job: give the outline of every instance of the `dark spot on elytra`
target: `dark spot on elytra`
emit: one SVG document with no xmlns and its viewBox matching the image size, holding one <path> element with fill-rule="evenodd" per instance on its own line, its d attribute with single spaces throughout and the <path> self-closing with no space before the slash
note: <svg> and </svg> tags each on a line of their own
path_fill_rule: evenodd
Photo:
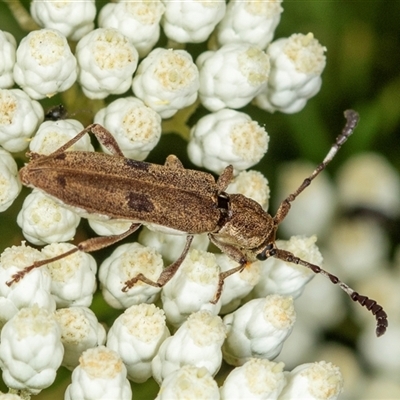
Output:
<svg viewBox="0 0 400 400">
<path fill-rule="evenodd" d="M 154 206 L 153 204 L 147 195 L 142 194 L 133 192 L 130 192 L 127 196 L 127 203 L 129 207 L 139 212 L 153 212 L 154 210 Z"/>
<path fill-rule="evenodd" d="M 65 188 L 66 184 L 66 180 L 65 177 L 61 176 L 59 176 L 58 175 L 57 180 L 58 185 L 62 187 L 63 188 Z"/>
<path fill-rule="evenodd" d="M 142 162 L 130 159 L 125 159 L 125 161 L 126 165 L 132 168 L 146 171 L 149 169 L 150 165 L 149 163 Z"/>
</svg>

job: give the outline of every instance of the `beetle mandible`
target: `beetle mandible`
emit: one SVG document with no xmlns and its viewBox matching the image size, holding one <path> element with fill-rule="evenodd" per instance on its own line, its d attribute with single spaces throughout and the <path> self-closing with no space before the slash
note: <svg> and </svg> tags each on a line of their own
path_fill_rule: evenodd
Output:
<svg viewBox="0 0 400 400">
<path fill-rule="evenodd" d="M 91 252 L 106 247 L 123 239 L 138 229 L 142 223 L 152 223 L 179 231 L 187 235 L 185 248 L 177 260 L 165 268 L 156 282 L 140 274 L 124 283 L 122 290 L 126 291 L 139 281 L 158 287 L 164 286 L 173 276 L 185 258 L 195 234 L 207 233 L 211 242 L 238 263 L 237 267 L 220 274 L 218 290 L 213 301 L 218 301 L 226 278 L 234 273 L 241 271 L 252 262 L 273 257 L 292 263 L 299 264 L 325 276 L 347 293 L 352 300 L 364 306 L 374 314 L 377 322 L 376 333 L 378 337 L 384 334 L 388 325 L 387 314 L 377 302 L 356 292 L 336 277 L 318 266 L 298 258 L 290 252 L 277 248 L 275 241 L 277 229 L 290 210 L 291 204 L 328 164 L 354 130 L 359 120 L 358 113 L 348 109 L 345 113 L 346 124 L 324 159 L 296 190 L 283 200 L 274 217 L 265 212 L 257 202 L 240 194 L 229 194 L 225 191 L 233 176 L 233 166 L 227 166 L 216 182 L 212 175 L 204 172 L 185 169 L 177 157 L 169 155 L 164 165 L 157 165 L 125 158 L 113 136 L 104 128 L 97 124 L 90 125 L 53 153 L 46 156 L 29 152 L 30 162 L 20 170 L 21 181 L 26 186 L 39 189 L 64 204 L 80 209 L 89 214 L 102 215 L 112 219 L 130 220 L 132 224 L 127 231 L 119 235 L 92 238 L 79 243 L 76 248 L 52 258 L 36 262 L 13 275 L 8 285 L 19 281 L 30 270 L 63 258 L 77 251 Z M 111 155 L 95 152 L 65 151 L 88 132 L 94 133 L 98 140 L 110 151 Z"/>
</svg>

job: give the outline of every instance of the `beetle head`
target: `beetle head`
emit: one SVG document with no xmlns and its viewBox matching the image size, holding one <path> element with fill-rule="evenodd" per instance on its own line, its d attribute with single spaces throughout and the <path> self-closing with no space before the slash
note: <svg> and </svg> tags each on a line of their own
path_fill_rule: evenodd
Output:
<svg viewBox="0 0 400 400">
<path fill-rule="evenodd" d="M 277 227 L 272 217 L 255 201 L 240 194 L 230 194 L 229 199 L 228 218 L 217 234 L 219 239 L 225 243 L 238 248 L 246 258 L 247 260 L 251 262 L 271 256 L 275 247 L 275 236 Z"/>
</svg>

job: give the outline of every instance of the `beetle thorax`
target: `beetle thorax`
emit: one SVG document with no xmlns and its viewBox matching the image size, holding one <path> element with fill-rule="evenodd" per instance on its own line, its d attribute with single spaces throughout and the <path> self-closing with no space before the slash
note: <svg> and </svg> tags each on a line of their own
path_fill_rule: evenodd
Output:
<svg viewBox="0 0 400 400">
<path fill-rule="evenodd" d="M 220 229 L 216 235 L 221 240 L 244 250 L 258 249 L 265 244 L 275 240 L 275 235 L 276 227 L 273 218 L 255 201 L 240 194 L 233 194 L 229 196 L 229 216 L 226 222 Z"/>
</svg>

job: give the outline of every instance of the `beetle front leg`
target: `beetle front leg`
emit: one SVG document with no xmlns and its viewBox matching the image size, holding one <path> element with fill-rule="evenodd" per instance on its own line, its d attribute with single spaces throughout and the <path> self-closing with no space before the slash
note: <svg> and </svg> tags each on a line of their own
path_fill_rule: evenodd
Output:
<svg viewBox="0 0 400 400">
<path fill-rule="evenodd" d="M 216 238 L 213 234 L 208 234 L 209 238 L 211 242 L 215 245 L 224 253 L 231 258 L 239 263 L 239 266 L 224 272 L 221 272 L 219 276 L 219 282 L 218 286 L 217 291 L 214 298 L 211 302 L 212 304 L 216 304 L 221 296 L 225 279 L 231 275 L 237 272 L 241 272 L 249 263 L 244 254 L 240 250 L 233 246 L 225 243 Z"/>
<path fill-rule="evenodd" d="M 141 273 L 135 277 L 127 281 L 122 289 L 123 292 L 127 292 L 131 288 L 139 281 L 141 281 L 149 285 L 156 287 L 163 287 L 175 274 L 181 265 L 185 258 L 190 248 L 191 244 L 193 240 L 193 235 L 188 235 L 186 239 L 186 243 L 183 251 L 178 259 L 163 270 L 156 282 L 151 280 L 146 277 Z"/>
</svg>

